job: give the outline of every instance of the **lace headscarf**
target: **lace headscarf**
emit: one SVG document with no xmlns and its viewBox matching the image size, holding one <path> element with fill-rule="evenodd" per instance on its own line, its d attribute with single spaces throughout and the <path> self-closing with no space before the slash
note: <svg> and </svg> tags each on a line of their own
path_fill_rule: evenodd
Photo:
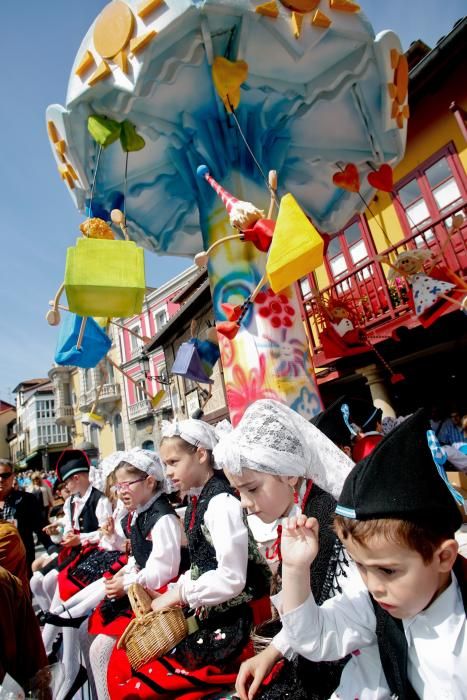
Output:
<svg viewBox="0 0 467 700">
<path fill-rule="evenodd" d="M 173 421 L 162 421 L 162 438 L 179 437 L 195 447 L 202 447 L 212 451 L 218 442 L 214 428 L 209 424 L 204 421 L 195 419 L 188 419 L 179 421 L 176 419 Z"/>
<path fill-rule="evenodd" d="M 344 480 L 353 466 L 353 462 L 319 430 L 297 413 L 285 405 L 270 399 L 257 401 L 248 407 L 238 425 L 230 433 L 224 432 L 214 450 L 214 457 L 219 466 L 234 474 L 241 474 L 244 468 L 280 476 L 296 476 L 311 479 L 320 487 L 337 498 L 340 494 Z"/>
<path fill-rule="evenodd" d="M 155 478 L 161 485 L 164 490 L 165 478 L 163 467 L 157 453 L 137 447 L 134 447 L 127 451 L 117 451 L 102 460 L 100 467 L 105 478 L 106 478 L 122 463 L 126 463 Z"/>
</svg>

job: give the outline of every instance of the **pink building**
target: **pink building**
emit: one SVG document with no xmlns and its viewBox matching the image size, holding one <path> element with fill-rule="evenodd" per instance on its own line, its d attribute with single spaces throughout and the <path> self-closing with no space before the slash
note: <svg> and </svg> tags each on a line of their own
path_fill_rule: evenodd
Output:
<svg viewBox="0 0 467 700">
<path fill-rule="evenodd" d="M 124 320 L 118 336 L 121 366 L 125 373 L 138 384 L 124 376 L 124 394 L 122 402 L 122 415 L 126 446 L 140 446 L 150 449 L 157 447 L 160 440 L 160 420 L 170 418 L 177 409 L 179 399 L 174 385 L 165 384 L 170 378 L 168 373 L 162 348 L 156 348 L 146 357 L 142 347 L 153 337 L 158 334 L 167 322 L 179 310 L 179 305 L 171 300 L 187 285 L 198 272 L 196 267 L 192 266 L 157 289 L 146 295 L 141 314 Z M 142 388 L 143 381 L 150 395 L 154 395 L 161 389 L 165 389 L 166 395 L 154 410 Z"/>
</svg>

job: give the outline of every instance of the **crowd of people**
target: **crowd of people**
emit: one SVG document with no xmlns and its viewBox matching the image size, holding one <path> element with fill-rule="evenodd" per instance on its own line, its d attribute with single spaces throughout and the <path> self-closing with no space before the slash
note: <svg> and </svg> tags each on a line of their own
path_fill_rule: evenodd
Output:
<svg viewBox="0 0 467 700">
<path fill-rule="evenodd" d="M 87 697 L 93 700 L 148 698 L 213 698 L 323 700 L 363 700 L 467 698 L 466 560 L 460 554 L 456 534 L 462 524 L 463 497 L 450 485 L 444 469 L 467 451 L 467 419 L 455 410 L 443 421 L 435 412 L 422 409 L 398 419 L 383 418 L 381 409 L 365 401 L 342 397 L 309 422 L 281 403 L 267 399 L 252 403 L 234 429 L 226 420 L 214 427 L 199 419 L 164 422 L 157 452 L 135 448 L 110 454 L 94 469 L 85 451 L 66 449 L 58 461 L 56 474 L 15 475 L 12 463 L 0 459 L 0 681 L 8 672 L 24 689 L 36 673 L 56 661 L 64 665 L 64 679 L 53 695 L 58 700 Z M 164 636 L 164 613 L 180 608 L 188 621 L 184 635 L 161 655 L 149 652 L 137 664 L 127 649 L 127 639 L 145 635 Z M 146 599 L 152 613 L 136 619 L 137 601 Z M 33 534 L 46 550 L 40 557 L 35 557 Z"/>
</svg>

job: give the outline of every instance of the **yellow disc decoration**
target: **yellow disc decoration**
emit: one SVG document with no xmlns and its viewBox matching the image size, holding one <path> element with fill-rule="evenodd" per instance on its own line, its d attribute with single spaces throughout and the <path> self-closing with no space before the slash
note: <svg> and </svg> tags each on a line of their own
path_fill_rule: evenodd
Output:
<svg viewBox="0 0 467 700">
<path fill-rule="evenodd" d="M 125 3 L 118 1 L 114 1 L 105 7 L 97 19 L 95 24 L 93 36 L 95 49 L 103 58 L 113 58 L 126 47 L 132 35 L 134 27 L 134 16 L 131 10 Z"/>
</svg>

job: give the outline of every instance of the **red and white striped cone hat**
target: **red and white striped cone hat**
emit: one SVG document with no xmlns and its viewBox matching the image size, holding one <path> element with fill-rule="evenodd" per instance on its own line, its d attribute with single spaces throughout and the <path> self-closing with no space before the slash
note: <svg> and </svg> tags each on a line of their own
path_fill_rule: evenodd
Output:
<svg viewBox="0 0 467 700">
<path fill-rule="evenodd" d="M 225 206 L 227 213 L 231 212 L 233 205 L 239 202 L 239 200 L 233 196 L 220 185 L 210 174 L 208 169 L 206 165 L 202 165 L 198 167 L 197 172 L 198 177 L 206 180 L 211 186 L 221 199 Z"/>
</svg>

